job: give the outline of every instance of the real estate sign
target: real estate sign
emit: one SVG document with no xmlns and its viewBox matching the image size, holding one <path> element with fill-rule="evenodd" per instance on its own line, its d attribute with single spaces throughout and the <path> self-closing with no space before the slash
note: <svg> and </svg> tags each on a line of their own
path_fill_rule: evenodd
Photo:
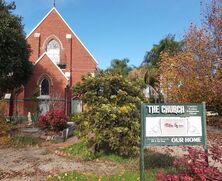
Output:
<svg viewBox="0 0 222 181">
<path fill-rule="evenodd" d="M 205 103 L 197 104 L 188 103 L 186 104 L 142 104 L 141 109 L 141 165 L 143 169 L 143 152 L 144 146 L 157 145 L 203 145 L 205 149 L 207 148 L 206 133 L 206 118 Z"/>
</svg>

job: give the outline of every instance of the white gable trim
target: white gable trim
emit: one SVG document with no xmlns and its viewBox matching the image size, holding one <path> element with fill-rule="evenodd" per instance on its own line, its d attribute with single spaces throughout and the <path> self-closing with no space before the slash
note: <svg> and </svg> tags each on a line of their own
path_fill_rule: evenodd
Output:
<svg viewBox="0 0 222 181">
<path fill-rule="evenodd" d="M 50 57 L 48 56 L 47 52 L 44 52 L 38 59 L 34 64 L 34 66 L 41 61 L 44 56 L 46 55 L 49 59 L 55 66 L 65 78 L 67 81 L 69 80 L 64 73 L 58 66 L 58 65 L 54 63 Z"/>
<path fill-rule="evenodd" d="M 46 52 L 44 52 L 36 61 L 34 64 L 34 67 L 46 54 Z"/>
<path fill-rule="evenodd" d="M 81 44 L 86 50 L 90 55 L 92 57 L 96 64 L 98 64 L 98 62 L 91 53 L 85 46 L 76 34 L 68 24 L 57 10 L 54 6 L 47 14 L 37 25 L 26 37 L 26 39 L 36 30 L 34 29 L 38 29 L 37 28 L 48 16 L 53 10 L 55 10 L 62 20 L 74 35 Z"/>
</svg>

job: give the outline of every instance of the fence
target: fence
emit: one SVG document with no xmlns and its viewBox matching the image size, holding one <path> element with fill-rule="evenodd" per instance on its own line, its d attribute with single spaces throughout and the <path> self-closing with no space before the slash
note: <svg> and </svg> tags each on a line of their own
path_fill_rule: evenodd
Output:
<svg viewBox="0 0 222 181">
<path fill-rule="evenodd" d="M 33 121 L 36 121 L 38 119 L 39 115 L 43 114 L 50 110 L 57 109 L 64 110 L 65 114 L 68 115 L 70 114 L 71 106 L 71 101 L 63 99 L 47 99 L 43 100 L 35 99 L 19 99 L 15 100 L 6 100 L 5 102 L 6 104 L 4 113 L 8 121 L 16 122 L 20 122 L 27 121 L 27 116 L 29 112 L 31 113 L 31 117 Z"/>
</svg>

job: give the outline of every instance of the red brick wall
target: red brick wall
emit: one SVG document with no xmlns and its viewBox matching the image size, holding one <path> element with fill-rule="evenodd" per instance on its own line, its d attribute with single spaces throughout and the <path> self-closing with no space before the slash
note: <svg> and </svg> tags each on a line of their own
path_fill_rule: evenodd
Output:
<svg viewBox="0 0 222 181">
<path fill-rule="evenodd" d="M 39 91 L 40 89 L 38 83 L 40 83 L 41 79 L 42 78 L 46 76 L 47 76 L 48 80 L 50 80 L 50 94 L 51 98 L 54 98 L 65 99 L 65 87 L 67 86 L 68 82 L 62 74 L 58 69 L 48 57 L 47 55 L 44 55 L 40 61 L 36 64 L 34 70 L 33 75 L 25 87 L 25 93 L 24 97 L 29 99 L 35 97 L 34 93 L 38 93 L 37 95 L 39 95 Z M 25 106 L 24 113 L 26 114 L 29 112 L 35 112 L 37 108 L 35 103 L 34 105 L 32 101 L 25 101 Z"/>
<path fill-rule="evenodd" d="M 34 33 L 40 33 L 40 54 L 44 53 L 45 49 L 45 43 L 50 40 L 49 37 L 57 37 L 60 41 L 62 45 L 61 50 L 61 54 L 60 61 L 61 63 L 65 63 L 67 65 L 65 71 L 70 71 L 70 40 L 66 40 L 66 34 L 72 34 L 72 76 L 73 76 L 72 80 L 72 84 L 73 86 L 76 82 L 80 81 L 81 76 L 89 72 L 92 73 L 96 71 L 96 63 L 87 51 L 71 31 L 60 17 L 54 9 L 47 17 L 35 30 L 27 39 L 28 43 L 30 44 L 32 49 L 32 53 L 30 59 L 33 63 L 37 60 L 38 56 L 38 38 L 34 38 Z"/>
<path fill-rule="evenodd" d="M 32 52 L 30 58 L 31 62 L 35 63 L 38 59 L 45 51 L 45 47 L 50 40 L 54 39 L 58 40 L 61 44 L 60 51 L 60 63 L 66 64 L 66 68 L 63 72 L 70 72 L 70 68 L 72 71 L 72 86 L 77 82 L 81 80 L 81 76 L 90 73 L 95 73 L 97 65 L 93 58 L 84 47 L 78 39 L 72 32 L 69 28 L 61 18 L 54 8 L 51 12 L 42 22 L 27 38 L 27 40 L 31 47 Z M 27 84 L 26 83 L 24 90 L 26 90 L 17 97 L 20 99 L 24 98 L 26 102 L 20 102 L 17 107 L 18 113 L 22 115 L 27 115 L 28 112 L 36 112 L 38 103 L 29 99 L 34 99 L 34 94 L 40 90 L 39 87 L 38 82 L 42 75 L 45 74 L 49 75 L 51 78 L 52 84 L 50 87 L 50 91 L 51 97 L 56 96 L 61 96 L 61 99 L 65 99 L 65 89 L 68 83 L 67 81 L 61 73 L 51 61 L 47 56 L 44 56 L 40 62 L 35 65 L 34 71 L 32 76 Z M 72 47 L 70 40 L 66 39 L 66 34 L 72 34 Z M 56 107 L 64 107 L 64 103 L 58 103 Z M 71 50 L 72 52 L 72 70 L 70 64 Z M 34 37 L 35 33 L 40 33 L 40 38 Z"/>
</svg>

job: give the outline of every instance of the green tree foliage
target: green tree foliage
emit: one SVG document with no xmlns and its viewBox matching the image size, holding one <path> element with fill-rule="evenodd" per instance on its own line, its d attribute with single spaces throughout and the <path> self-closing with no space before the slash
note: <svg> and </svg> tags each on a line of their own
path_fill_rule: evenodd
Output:
<svg viewBox="0 0 222 181">
<path fill-rule="evenodd" d="M 143 60 L 142 65 L 150 65 L 157 66 L 158 60 L 159 62 L 161 52 L 166 52 L 170 55 L 174 55 L 180 51 L 181 51 L 181 47 L 182 43 L 175 40 L 175 36 L 170 34 L 169 34 L 157 44 L 153 45 L 153 48 L 145 54 L 144 61 Z"/>
<path fill-rule="evenodd" d="M 144 74 L 143 76 L 145 84 L 150 87 L 152 94 L 150 98 L 151 103 L 152 102 L 156 102 L 157 99 L 160 102 L 164 101 L 163 100 L 163 95 L 161 94 L 159 78 L 158 64 L 160 60 L 161 56 L 161 54 L 165 52 L 172 56 L 176 55 L 178 52 L 182 51 L 182 42 L 179 42 L 175 40 L 175 36 L 170 34 L 167 36 L 159 42 L 159 44 L 154 45 L 152 49 L 146 53 L 144 59 L 140 68 L 144 70 Z"/>
<path fill-rule="evenodd" d="M 135 86 L 140 87 L 141 90 L 147 87 L 146 86 L 146 85 L 144 81 L 144 75 L 146 70 L 144 68 L 140 68 L 141 67 L 137 68 L 133 68 L 129 73 L 127 77 L 127 79 L 131 82 L 135 84 Z"/>
<path fill-rule="evenodd" d="M 20 86 L 26 81 L 32 72 L 32 64 L 28 61 L 29 57 L 30 51 L 29 47 L 25 39 L 24 31 L 23 30 L 23 26 L 21 22 L 22 18 L 11 13 L 15 8 L 15 3 L 5 4 L 4 0 L 0 0 L 0 97 L 7 91 L 11 91 L 16 88 Z"/>
<path fill-rule="evenodd" d="M 140 103 L 144 99 L 142 91 L 122 76 L 117 74 L 112 74 L 109 72 L 96 74 L 96 77 L 87 76 L 82 79 L 82 83 L 77 84 L 74 89 L 74 93 L 76 96 L 80 96 L 81 100 L 87 105 L 87 110 L 83 113 L 77 115 L 73 117 L 73 120 L 76 124 L 77 129 L 81 136 L 85 137 L 89 132 L 93 136 L 89 139 L 95 146 L 97 152 L 102 150 L 109 153 L 111 152 L 126 156 L 132 156 L 138 154 L 139 138 L 140 126 L 139 122 L 140 112 Z"/>
<path fill-rule="evenodd" d="M 111 61 L 111 65 L 110 68 L 109 68 L 105 71 L 108 71 L 115 74 L 119 74 L 125 76 L 129 75 L 128 74 L 132 69 L 132 67 L 128 66 L 129 60 L 130 59 L 125 58 L 123 59 L 114 59 Z"/>
<path fill-rule="evenodd" d="M 159 85 L 157 80 L 158 74 L 157 68 L 152 66 L 146 66 L 143 68 L 147 71 L 145 71 L 144 80 L 146 84 L 152 86 L 154 89 L 154 87 L 158 87 L 158 85 Z"/>
<path fill-rule="evenodd" d="M 160 94 L 160 89 L 158 77 L 158 71 L 156 67 L 150 66 L 144 66 L 142 67 L 135 68 L 131 71 L 130 71 L 127 78 L 142 90 L 143 90 L 149 87 L 150 93 L 149 98 L 149 102 L 153 102 L 152 103 L 163 100 Z"/>
</svg>

